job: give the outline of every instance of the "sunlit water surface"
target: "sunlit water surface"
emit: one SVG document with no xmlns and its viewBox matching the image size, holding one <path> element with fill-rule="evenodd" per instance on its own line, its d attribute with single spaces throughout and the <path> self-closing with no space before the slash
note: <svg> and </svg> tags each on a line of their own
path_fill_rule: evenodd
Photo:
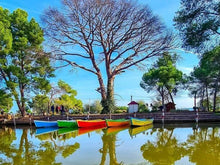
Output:
<svg viewBox="0 0 220 165">
<path fill-rule="evenodd" d="M 31 165 L 31 164 L 48 165 L 68 164 L 83 165 L 115 165 L 119 164 L 130 165 L 143 165 L 147 164 L 160 165 L 170 165 L 174 164 L 179 165 L 187 165 L 191 164 L 204 165 L 220 165 L 220 129 L 219 125 L 203 125 L 202 127 L 193 124 L 189 126 L 180 125 L 178 126 L 170 125 L 164 125 L 132 128 L 128 127 L 96 129 L 60 129 L 56 128 L 36 129 L 32 127 L 15 128 L 11 127 L 0 128 L 0 164 Z"/>
</svg>

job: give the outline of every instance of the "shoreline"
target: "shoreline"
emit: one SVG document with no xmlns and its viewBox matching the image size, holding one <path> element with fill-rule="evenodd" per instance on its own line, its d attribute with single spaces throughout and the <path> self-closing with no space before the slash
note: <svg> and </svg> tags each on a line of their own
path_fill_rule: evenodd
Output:
<svg viewBox="0 0 220 165">
<path fill-rule="evenodd" d="M 177 111 L 179 112 L 165 112 L 164 114 L 164 118 L 162 112 L 139 113 L 131 113 L 111 114 L 112 115 L 106 114 L 90 114 L 89 116 L 85 114 L 83 115 L 76 115 L 78 114 L 70 115 L 64 115 L 44 116 L 33 116 L 16 118 L 8 119 L 0 119 L 0 126 L 19 125 L 34 125 L 34 120 L 57 121 L 55 120 L 65 120 L 69 119 L 70 120 L 85 119 L 89 117 L 89 120 L 98 119 L 109 119 L 109 118 L 113 119 L 128 118 L 132 117 L 143 118 L 154 118 L 154 122 L 155 124 L 159 123 L 166 124 L 171 124 L 192 123 L 220 123 L 220 115 L 217 114 L 212 112 L 198 112 L 198 116 L 195 111 L 185 111 L 181 112 Z"/>
</svg>

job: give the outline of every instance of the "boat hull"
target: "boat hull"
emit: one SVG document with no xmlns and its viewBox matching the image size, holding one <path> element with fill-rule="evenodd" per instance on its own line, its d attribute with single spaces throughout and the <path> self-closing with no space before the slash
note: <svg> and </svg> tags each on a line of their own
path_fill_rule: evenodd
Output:
<svg viewBox="0 0 220 165">
<path fill-rule="evenodd" d="M 57 121 L 48 121 L 34 120 L 34 123 L 37 128 L 46 127 L 57 127 L 58 125 L 57 126 Z"/>
<path fill-rule="evenodd" d="M 57 120 L 58 127 L 62 127 L 73 128 L 77 127 L 77 122 L 74 120 Z"/>
<path fill-rule="evenodd" d="M 106 127 L 106 123 L 105 120 L 76 120 L 77 124 L 79 128 L 92 127 Z"/>
<path fill-rule="evenodd" d="M 130 119 L 131 123 L 131 126 L 144 126 L 149 125 L 153 123 L 153 119 L 144 119 L 132 118 Z"/>
<path fill-rule="evenodd" d="M 110 119 L 106 119 L 106 123 L 108 127 L 118 127 L 126 125 L 130 125 L 130 121 L 129 120 L 121 119 L 114 120 Z"/>
</svg>

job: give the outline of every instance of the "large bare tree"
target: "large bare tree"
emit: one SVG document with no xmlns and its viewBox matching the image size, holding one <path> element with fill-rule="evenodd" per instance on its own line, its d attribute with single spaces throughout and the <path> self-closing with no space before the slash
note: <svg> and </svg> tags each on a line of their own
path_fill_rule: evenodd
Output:
<svg viewBox="0 0 220 165">
<path fill-rule="evenodd" d="M 137 66 L 147 59 L 154 56 L 160 56 L 165 51 L 169 51 L 173 44 L 173 35 L 166 29 L 157 16 L 153 15 L 151 10 L 146 6 L 141 6 L 136 3 L 136 1 L 128 0 L 62 0 L 62 8 L 48 8 L 43 15 L 42 20 L 45 26 L 45 32 L 53 48 L 54 56 L 57 60 L 61 60 L 63 66 L 72 65 L 73 67 L 80 68 L 97 76 L 99 87 L 97 90 L 101 94 L 103 109 L 102 113 L 110 112 L 114 104 L 114 81 L 115 77 L 133 66 Z M 104 81 L 103 77 L 107 77 L 107 82 Z"/>
</svg>

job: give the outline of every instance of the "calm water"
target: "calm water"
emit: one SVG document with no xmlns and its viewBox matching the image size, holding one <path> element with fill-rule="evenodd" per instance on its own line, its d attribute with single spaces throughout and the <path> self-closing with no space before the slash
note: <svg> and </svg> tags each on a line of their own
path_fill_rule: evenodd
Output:
<svg viewBox="0 0 220 165">
<path fill-rule="evenodd" d="M 155 125 L 150 127 L 126 128 L 126 127 L 110 129 L 98 129 L 94 130 L 84 129 L 36 129 L 33 127 L 29 128 L 0 128 L 0 164 L 31 165 L 31 164 L 48 165 L 68 164 L 83 165 L 115 165 L 119 164 L 130 165 L 143 165 L 147 164 L 160 165 L 170 165 L 174 164 L 181 165 L 195 164 L 200 165 L 220 165 L 220 127 L 217 125 L 190 126 L 175 126 L 171 125 L 167 126 L 157 126 Z"/>
</svg>

